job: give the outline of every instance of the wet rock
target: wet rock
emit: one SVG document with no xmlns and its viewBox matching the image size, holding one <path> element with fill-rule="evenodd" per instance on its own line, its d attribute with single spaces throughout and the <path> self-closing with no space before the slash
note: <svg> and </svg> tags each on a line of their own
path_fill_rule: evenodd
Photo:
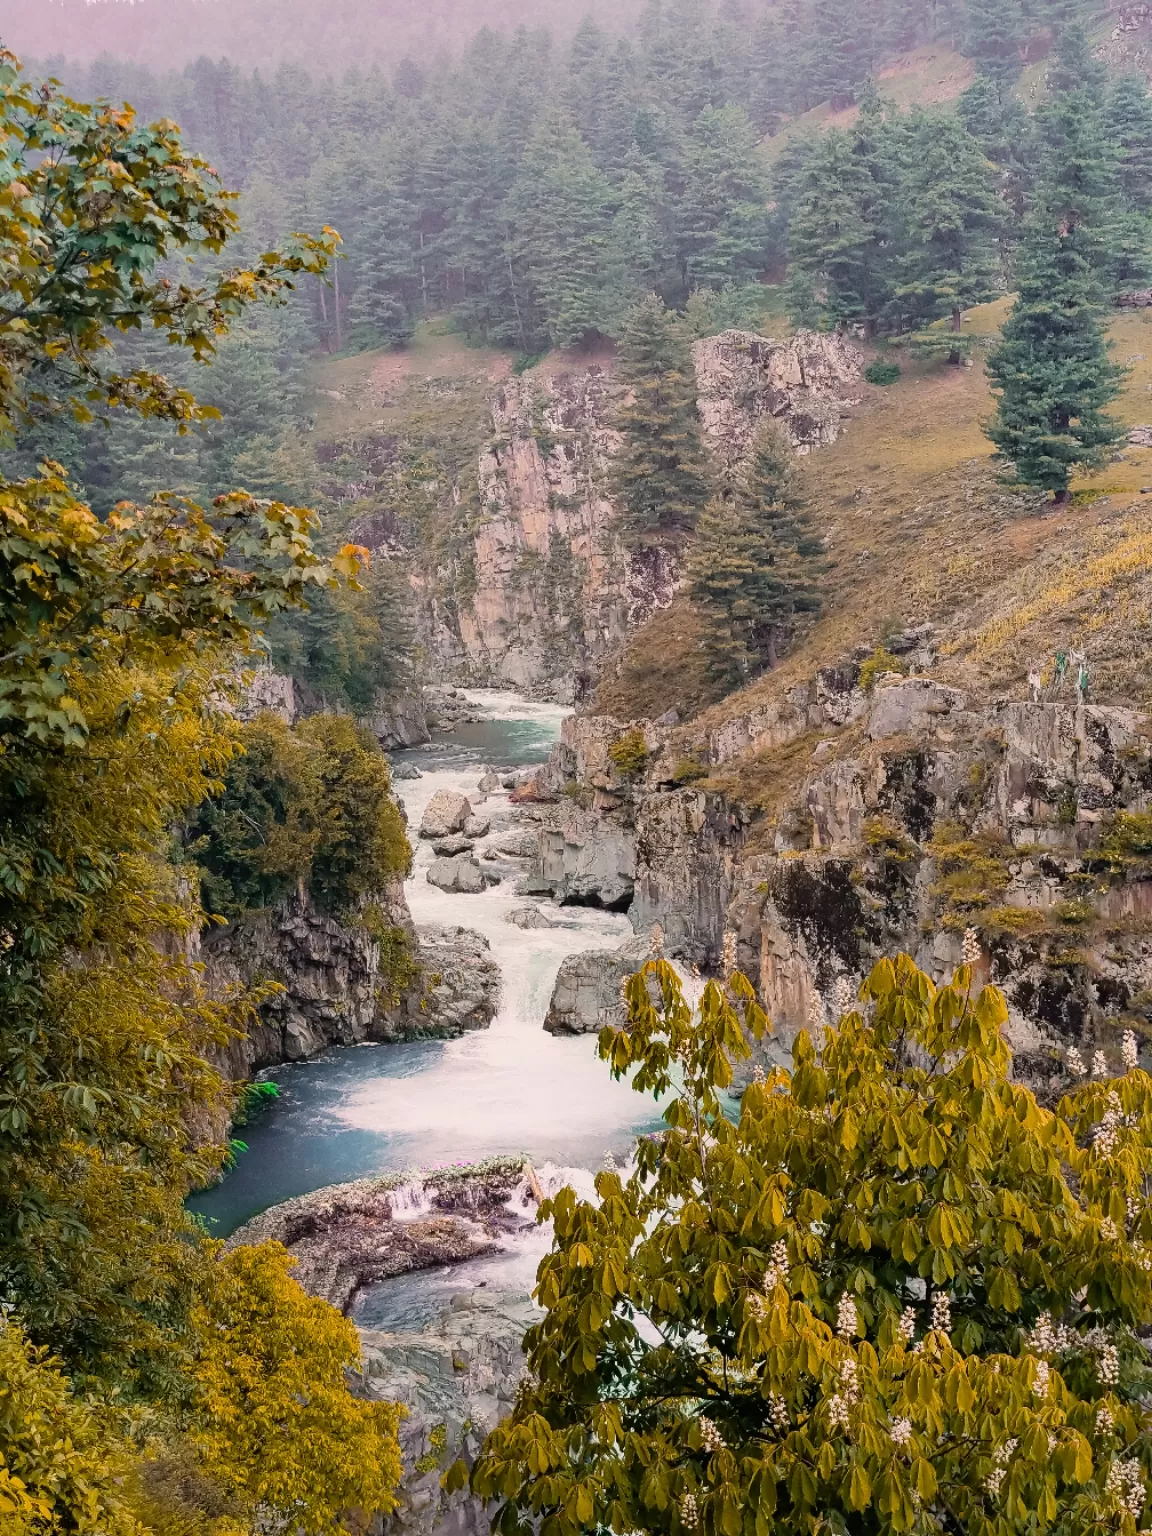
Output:
<svg viewBox="0 0 1152 1536">
<path fill-rule="evenodd" d="M 491 828 L 491 823 L 490 819 L 481 815 L 472 814 L 467 818 L 462 829 L 464 836 L 475 840 L 487 836 Z"/>
<path fill-rule="evenodd" d="M 402 761 L 390 760 L 390 774 L 394 781 L 408 781 L 417 780 L 423 777 L 422 771 L 413 764 Z"/>
<path fill-rule="evenodd" d="M 438 840 L 432 844 L 434 854 L 443 857 L 453 857 L 463 853 L 471 853 L 474 846 L 473 841 L 463 834 L 454 834 L 446 838 Z"/>
<path fill-rule="evenodd" d="M 451 1036 L 489 1026 L 498 1009 L 501 985 L 501 969 L 492 957 L 488 941 L 481 935 L 467 928 L 426 925 L 419 929 L 419 957 L 423 974 L 423 991 L 420 999 L 418 1021 L 408 1033 L 430 1033 L 439 1036 Z"/>
<path fill-rule="evenodd" d="M 493 772 L 490 771 L 485 773 L 479 782 L 478 788 L 482 793 L 487 794 L 497 791 L 501 786 L 501 779 Z"/>
<path fill-rule="evenodd" d="M 504 921 L 525 930 L 555 928 L 563 925 L 538 908 L 532 905 L 516 908 L 505 914 Z"/>
<path fill-rule="evenodd" d="M 621 984 L 626 977 L 635 973 L 650 956 L 650 944 L 646 937 L 632 938 L 618 949 L 591 951 L 566 957 L 561 965 L 544 1025 L 544 1030 L 554 1034 L 576 1034 L 595 1033 L 609 1024 L 624 1024 L 625 1011 L 621 996 Z"/>
<path fill-rule="evenodd" d="M 476 894 L 484 891 L 487 883 L 484 872 L 478 862 L 471 855 L 461 854 L 454 857 L 442 857 L 434 859 L 427 871 L 426 878 L 428 882 L 449 893 Z"/>
<path fill-rule="evenodd" d="M 539 833 L 532 829 L 518 829 L 499 835 L 490 846 L 498 853 L 510 858 L 534 858 L 538 852 Z"/>
<path fill-rule="evenodd" d="M 466 823 L 472 814 L 472 806 L 465 795 L 447 789 L 439 789 L 431 798 L 422 817 L 419 834 L 424 839 L 437 840 L 452 834 L 462 832 Z"/>
</svg>

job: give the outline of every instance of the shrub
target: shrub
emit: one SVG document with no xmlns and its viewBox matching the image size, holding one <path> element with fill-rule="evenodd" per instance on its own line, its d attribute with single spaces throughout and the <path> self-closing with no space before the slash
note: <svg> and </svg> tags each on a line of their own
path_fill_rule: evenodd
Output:
<svg viewBox="0 0 1152 1536">
<path fill-rule="evenodd" d="M 877 359 L 868 364 L 864 372 L 864 377 L 867 382 L 880 386 L 887 386 L 896 382 L 901 375 L 901 369 L 899 364 Z"/>
<path fill-rule="evenodd" d="M 277 904 L 299 886 L 307 888 L 323 911 L 351 913 L 395 876 L 405 873 L 411 857 L 403 822 L 392 797 L 387 760 L 373 736 L 346 716 L 318 714 L 292 728 L 276 715 L 264 712 L 242 728 L 243 753 L 228 766 L 222 791 L 199 808 L 187 834 L 186 852 L 200 866 L 204 909 L 230 918 Z"/>
<path fill-rule="evenodd" d="M 637 728 L 628 732 L 609 747 L 608 755 L 617 772 L 627 778 L 637 777 L 643 773 L 647 765 L 649 757 L 646 741 L 643 731 Z"/>
<path fill-rule="evenodd" d="M 859 675 L 859 686 L 866 691 L 870 691 L 879 677 L 887 673 L 900 673 L 904 670 L 899 659 L 881 644 L 861 665 Z"/>
</svg>

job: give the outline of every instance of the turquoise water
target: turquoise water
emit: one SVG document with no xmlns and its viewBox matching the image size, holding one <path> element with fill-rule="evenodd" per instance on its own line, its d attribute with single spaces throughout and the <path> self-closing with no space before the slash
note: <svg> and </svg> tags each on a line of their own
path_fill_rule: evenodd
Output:
<svg viewBox="0 0 1152 1536">
<path fill-rule="evenodd" d="M 432 850 L 419 845 L 407 895 L 416 923 L 460 924 L 483 932 L 503 973 L 501 1008 L 491 1027 L 457 1040 L 333 1049 L 314 1061 L 278 1067 L 268 1074 L 281 1086 L 280 1100 L 241 1133 L 249 1148 L 222 1183 L 188 1202 L 222 1236 L 269 1205 L 323 1186 L 380 1172 L 473 1161 L 494 1154 L 525 1153 L 536 1164 L 579 1170 L 598 1167 L 607 1149 L 624 1158 L 637 1135 L 661 1123 L 655 1102 L 614 1081 L 596 1055 L 594 1037 L 554 1038 L 541 1029 L 557 971 L 565 954 L 618 945 L 632 933 L 626 917 L 585 909 L 555 910 L 564 927 L 522 931 L 504 920 L 506 912 L 527 902 L 513 878 L 479 895 L 447 895 L 424 879 Z M 475 692 L 488 717 L 402 756 L 423 770 L 421 779 L 396 782 L 413 827 L 435 789 L 447 787 L 474 794 L 484 768 L 510 769 L 542 762 L 556 737 L 564 711 L 556 706 L 529 704 L 505 694 Z M 496 837 L 514 815 L 504 794 L 491 796 L 484 806 Z M 480 1275 L 500 1267 L 492 1261 L 478 1261 Z"/>
</svg>

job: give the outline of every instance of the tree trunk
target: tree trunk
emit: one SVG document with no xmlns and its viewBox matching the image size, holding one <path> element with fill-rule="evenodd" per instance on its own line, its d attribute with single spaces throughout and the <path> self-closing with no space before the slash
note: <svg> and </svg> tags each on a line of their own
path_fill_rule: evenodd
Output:
<svg viewBox="0 0 1152 1536">
<path fill-rule="evenodd" d="M 342 336 L 340 290 L 339 281 L 339 261 L 333 263 L 335 332 L 336 348 L 337 352 L 342 351 Z"/>
<path fill-rule="evenodd" d="M 325 290 L 326 286 L 324 279 L 320 277 L 319 282 L 320 305 L 324 330 L 324 345 L 326 351 L 331 352 L 331 340 L 328 329 L 328 315 Z"/>
<path fill-rule="evenodd" d="M 1064 486 L 1053 490 L 1053 504 L 1058 505 L 1064 505 L 1069 503 L 1071 499 L 1071 493 L 1068 487 Z"/>
<path fill-rule="evenodd" d="M 951 331 L 955 334 L 960 334 L 962 323 L 961 312 L 959 308 L 954 308 L 951 317 Z M 961 350 L 955 346 L 950 351 L 948 360 L 951 365 L 957 366 L 962 362 Z"/>
</svg>

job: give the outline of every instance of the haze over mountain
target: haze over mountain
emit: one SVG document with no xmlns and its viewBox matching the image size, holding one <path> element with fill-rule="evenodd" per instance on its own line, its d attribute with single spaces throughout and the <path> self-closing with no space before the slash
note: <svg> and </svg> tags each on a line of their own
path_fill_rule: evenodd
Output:
<svg viewBox="0 0 1152 1536">
<path fill-rule="evenodd" d="M 341 0 L 319 5 L 312 0 L 117 0 L 0 0 L 0 41 L 20 55 L 90 60 L 108 52 L 157 68 L 178 67 L 200 55 L 223 56 L 249 68 L 289 61 L 307 62 L 314 67 L 339 73 L 354 66 L 389 65 L 408 53 L 424 55 L 443 49 L 455 50 L 483 25 L 509 30 L 543 25 L 562 36 L 571 32 L 586 14 L 616 24 L 641 8 L 632 0 L 622 5 L 593 0 L 574 6 L 553 0 Z"/>
</svg>

